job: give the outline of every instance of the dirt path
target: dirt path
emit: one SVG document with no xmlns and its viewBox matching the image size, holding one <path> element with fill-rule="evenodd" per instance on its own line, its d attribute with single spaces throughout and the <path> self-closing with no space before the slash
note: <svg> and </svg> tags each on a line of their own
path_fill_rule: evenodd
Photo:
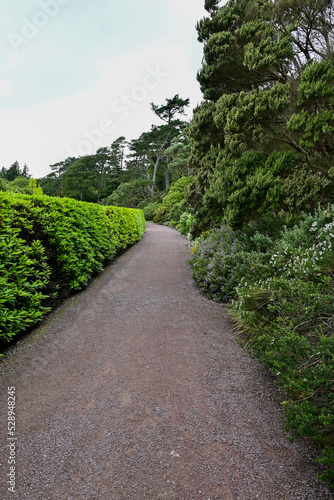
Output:
<svg viewBox="0 0 334 500">
<path fill-rule="evenodd" d="M 282 413 L 277 401 L 277 391 L 257 363 L 238 347 L 224 308 L 201 297 L 191 280 L 191 272 L 187 265 L 188 252 L 186 240 L 174 230 L 148 223 L 148 231 L 141 242 L 115 261 L 87 290 L 68 301 L 33 335 L 21 344 L 17 354 L 1 364 L 1 467 L 0 498 L 26 500 L 99 499 L 223 499 L 262 500 L 299 499 L 317 500 L 333 498 L 324 486 L 313 478 L 316 472 L 312 460 L 312 451 L 305 443 L 291 444 L 286 440 L 281 421 Z M 16 493 L 7 492 L 8 457 L 10 453 L 6 433 L 7 386 L 16 388 Z"/>
</svg>

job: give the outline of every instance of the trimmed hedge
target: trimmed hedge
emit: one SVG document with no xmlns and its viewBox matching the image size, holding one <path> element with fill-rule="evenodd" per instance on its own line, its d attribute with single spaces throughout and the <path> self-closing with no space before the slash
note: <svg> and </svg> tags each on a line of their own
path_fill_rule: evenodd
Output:
<svg viewBox="0 0 334 500">
<path fill-rule="evenodd" d="M 56 297 L 84 287 L 90 278 L 103 270 L 103 264 L 113 258 L 115 254 L 140 240 L 145 230 L 145 219 L 142 210 L 114 207 L 106 207 L 90 203 L 80 202 L 74 199 L 26 195 L 15 193 L 1 192 L 0 197 L 0 342 L 9 341 L 17 334 L 36 324 L 51 309 L 52 303 Z"/>
</svg>

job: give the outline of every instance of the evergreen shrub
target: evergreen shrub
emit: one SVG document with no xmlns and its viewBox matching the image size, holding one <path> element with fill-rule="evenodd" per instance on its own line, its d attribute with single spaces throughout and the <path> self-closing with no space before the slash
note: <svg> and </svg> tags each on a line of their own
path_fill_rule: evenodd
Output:
<svg viewBox="0 0 334 500">
<path fill-rule="evenodd" d="M 193 270 L 193 277 L 200 290 L 209 298 L 219 302 L 228 302 L 236 296 L 236 289 L 241 279 L 246 276 L 249 279 L 256 279 L 259 275 L 264 276 L 270 276 L 269 260 L 271 255 L 266 252 L 256 250 L 260 243 L 263 245 L 263 237 L 267 244 L 267 237 L 256 234 L 252 241 L 248 239 L 246 233 L 232 228 L 224 224 L 220 228 L 213 229 L 204 233 L 192 243 L 190 265 Z"/>
<path fill-rule="evenodd" d="M 62 294 L 81 289 L 85 286 L 90 278 L 103 270 L 103 264 L 114 256 L 119 251 L 140 240 L 145 230 L 145 220 L 142 211 L 115 207 L 105 207 L 95 204 L 82 202 L 72 199 L 1 192 L 0 200 L 0 341 L 9 341 L 17 334 L 36 324 L 49 310 L 58 292 Z"/>
</svg>

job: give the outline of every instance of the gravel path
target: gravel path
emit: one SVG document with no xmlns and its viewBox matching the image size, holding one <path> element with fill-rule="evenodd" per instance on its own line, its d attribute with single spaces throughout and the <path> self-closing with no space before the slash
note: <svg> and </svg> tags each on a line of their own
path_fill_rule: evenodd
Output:
<svg viewBox="0 0 334 500">
<path fill-rule="evenodd" d="M 98 499 L 105 500 L 128 499 L 283 500 L 298 499 L 319 500 L 333 498 L 325 486 L 315 479 L 316 469 L 312 450 L 305 442 L 291 443 L 286 440 L 278 394 L 269 377 L 250 356 L 238 346 L 225 309 L 201 296 L 191 280 L 191 270 L 187 267 L 188 250 L 186 240 L 175 230 L 149 223 L 147 232 L 141 242 L 120 257 L 83 292 L 70 299 L 35 332 L 19 344 L 1 363 L 1 475 L 0 498 L 26 500 Z M 15 469 L 16 493 L 8 492 L 9 455 L 11 449 L 7 445 L 7 386 L 16 390 L 16 416 Z"/>
</svg>

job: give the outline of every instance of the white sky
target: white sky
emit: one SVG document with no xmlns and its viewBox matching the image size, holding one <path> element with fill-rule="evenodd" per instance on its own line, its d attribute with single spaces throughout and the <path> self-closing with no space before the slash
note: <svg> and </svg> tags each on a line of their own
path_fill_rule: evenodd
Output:
<svg viewBox="0 0 334 500">
<path fill-rule="evenodd" d="M 150 102 L 161 104 L 178 93 L 182 98 L 190 98 L 189 113 L 203 99 L 195 76 L 202 60 L 202 45 L 197 41 L 196 22 L 206 15 L 203 0 L 17 0 L 3 3 L 0 7 L 0 31 L 2 39 L 0 46 L 0 134 L 1 141 L 0 166 L 8 167 L 17 160 L 22 168 L 26 162 L 32 177 L 39 178 L 50 173 L 49 165 L 69 157 L 93 153 L 100 147 L 109 145 L 122 134 L 129 140 L 150 129 L 151 123 L 160 123 L 150 109 Z"/>
</svg>

